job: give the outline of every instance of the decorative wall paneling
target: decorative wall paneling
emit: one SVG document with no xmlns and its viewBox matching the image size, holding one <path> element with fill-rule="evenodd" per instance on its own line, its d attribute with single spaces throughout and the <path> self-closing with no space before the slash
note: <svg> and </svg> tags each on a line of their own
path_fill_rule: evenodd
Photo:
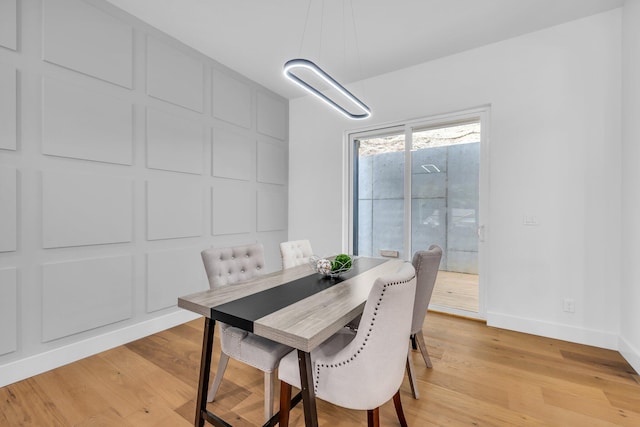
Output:
<svg viewBox="0 0 640 427">
<path fill-rule="evenodd" d="M 133 60 L 133 29 L 131 25 L 89 4 L 74 0 L 47 0 L 42 2 L 43 60 L 128 88 L 132 88 L 133 78 L 132 68 Z"/>
<path fill-rule="evenodd" d="M 0 355 L 13 352 L 17 349 L 17 317 L 18 311 L 17 288 L 17 271 L 14 267 L 7 269 L 0 269 Z"/>
<path fill-rule="evenodd" d="M 203 192 L 199 181 L 182 177 L 163 177 L 162 179 L 158 179 L 147 182 L 147 239 L 152 240 L 191 237 L 197 237 L 203 235 L 203 211 L 204 205 Z"/>
<path fill-rule="evenodd" d="M 244 233 L 250 232 L 254 228 L 256 211 L 254 199 L 251 192 L 251 185 L 247 182 L 243 181 L 225 180 L 218 180 L 212 189 L 212 235 L 218 235 Z"/>
<path fill-rule="evenodd" d="M 200 254 L 201 248 L 181 248 L 147 253 L 147 311 L 151 312 L 166 308 L 175 306 L 177 297 L 196 292 L 208 287 L 208 281 L 202 263 Z"/>
<path fill-rule="evenodd" d="M 288 104 L 286 101 L 260 91 L 257 91 L 257 129 L 259 133 L 285 141 L 288 137 L 288 122 L 287 118 L 288 112 Z"/>
<path fill-rule="evenodd" d="M 0 0 L 0 46 L 13 50 L 17 50 L 17 0 Z"/>
<path fill-rule="evenodd" d="M 204 156 L 204 132 L 201 124 L 194 121 L 186 120 L 164 112 L 151 109 L 147 109 L 147 167 L 157 169 L 198 174 L 203 174 Z"/>
<path fill-rule="evenodd" d="M 93 346 L 104 349 L 104 341 L 117 345 L 184 318 L 176 307 L 177 296 L 208 288 L 199 252 L 206 247 L 237 245 L 261 241 L 266 247 L 267 271 L 280 268 L 278 243 L 287 239 L 287 179 L 282 169 L 287 157 L 288 102 L 266 89 L 119 10 L 103 0 L 49 0 L 40 2 L 0 0 L 0 384 L 39 372 L 40 366 L 50 367 L 91 353 Z M 258 149 L 264 157 L 258 169 Z"/>
<path fill-rule="evenodd" d="M 152 96 L 198 112 L 203 112 L 204 74 L 204 67 L 202 61 L 195 58 L 190 54 L 170 46 L 152 37 L 147 37 L 147 93 Z"/>
<path fill-rule="evenodd" d="M 5 252 L 16 251 L 17 247 L 17 172 L 15 168 L 0 166 L 0 252 Z"/>
<path fill-rule="evenodd" d="M 253 147 L 254 143 L 249 137 L 219 129 L 213 129 L 212 166 L 212 174 L 217 177 L 237 179 L 246 181 L 251 180 L 255 172 L 254 152 Z"/>
<path fill-rule="evenodd" d="M 284 185 L 287 181 L 287 148 L 285 144 L 281 142 L 275 141 L 259 140 L 257 146 L 257 178 L 258 182 Z"/>
<path fill-rule="evenodd" d="M 15 68 L 0 63 L 0 149 L 11 150 L 16 150 L 17 120 L 17 74 Z M 0 18 L 3 12 L 0 9 Z M 0 28 L 2 27 L 2 23 L 0 23 Z M 3 2 L 0 0 L 0 4 Z"/>
<path fill-rule="evenodd" d="M 75 85 L 53 79 L 45 78 L 43 82 L 43 127 L 42 131 L 43 154 L 128 165 L 132 165 L 133 155 L 133 104 L 129 102 Z"/>
<path fill-rule="evenodd" d="M 43 265 L 42 306 L 42 340 L 45 342 L 130 318 L 132 314 L 133 259 L 130 255 L 96 259 L 88 259 L 57 263 L 48 263 Z"/>
<path fill-rule="evenodd" d="M 249 85 L 214 68 L 212 75 L 212 80 L 213 96 L 212 113 L 214 117 L 245 128 L 250 128 L 252 116 L 251 113 L 251 89 Z"/>
<path fill-rule="evenodd" d="M 283 241 L 281 237 L 281 231 L 266 231 L 264 232 L 259 232 L 257 235 L 257 241 L 262 242 L 265 248 L 279 247 L 279 243 Z M 274 265 L 279 266 L 276 268 L 282 268 L 282 264 L 281 255 L 279 251 L 265 251 L 265 261 L 266 265 Z"/>
<path fill-rule="evenodd" d="M 285 229 L 287 224 L 287 195 L 281 188 L 270 188 L 257 191 L 257 213 L 258 211 L 257 227 L 258 231 L 273 231 Z"/>
<path fill-rule="evenodd" d="M 55 248 L 127 242 L 132 242 L 133 216 L 133 186 L 130 178 L 46 171 L 42 175 L 43 248 Z"/>
</svg>

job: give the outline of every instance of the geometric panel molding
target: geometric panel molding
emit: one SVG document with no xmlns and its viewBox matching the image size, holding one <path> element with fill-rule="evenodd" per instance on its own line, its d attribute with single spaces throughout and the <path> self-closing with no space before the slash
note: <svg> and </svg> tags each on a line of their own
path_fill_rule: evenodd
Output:
<svg viewBox="0 0 640 427">
<path fill-rule="evenodd" d="M 147 37 L 147 93 L 151 96 L 199 112 L 203 112 L 203 100 L 204 68 L 202 63 L 194 58 L 151 37 Z"/>
<path fill-rule="evenodd" d="M 257 192 L 257 231 L 267 231 L 284 230 L 287 225 L 287 202 L 285 190 L 280 191 L 276 190 L 261 190 Z"/>
<path fill-rule="evenodd" d="M 0 252 L 17 251 L 17 169 L 0 166 Z"/>
<path fill-rule="evenodd" d="M 167 113 L 147 108 L 147 167 L 157 169 L 198 174 L 203 174 L 204 133 L 202 126 L 196 122 L 183 119 Z"/>
<path fill-rule="evenodd" d="M 67 262 L 43 264 L 42 300 L 42 341 L 45 342 L 127 319 L 132 316 L 133 276 L 133 257 L 127 256 L 79 260 Z"/>
<path fill-rule="evenodd" d="M 251 128 L 251 88 L 246 84 L 214 68 L 212 73 L 213 89 L 213 101 L 212 112 L 214 117 L 245 128 Z"/>
<path fill-rule="evenodd" d="M 147 253 L 147 313 L 162 309 L 176 306 L 178 297 L 203 290 L 208 289 L 208 284 L 200 253 L 200 248 L 188 248 Z"/>
<path fill-rule="evenodd" d="M 224 181 L 220 180 L 214 186 L 212 190 L 212 235 L 220 235 L 252 232 L 252 228 L 255 209 L 253 205 L 252 188 L 249 182 L 229 180 Z"/>
<path fill-rule="evenodd" d="M 131 26 L 87 3 L 76 0 L 47 0 L 42 2 L 43 12 L 43 60 L 128 88 L 132 88 L 133 38 L 133 31 Z"/>
<path fill-rule="evenodd" d="M 128 242 L 132 241 L 133 229 L 133 184 L 130 178 L 93 175 L 85 175 L 56 172 L 43 172 L 42 178 L 43 198 L 43 248 L 50 248 Z"/>
<path fill-rule="evenodd" d="M 253 149 L 254 145 L 249 138 L 237 134 L 214 128 L 213 133 L 212 164 L 212 176 L 250 181 L 254 173 L 253 158 Z"/>
<path fill-rule="evenodd" d="M 17 72 L 15 68 L 0 64 L 0 149 L 16 150 L 17 120 Z"/>
<path fill-rule="evenodd" d="M 257 178 L 258 182 L 277 184 L 286 184 L 287 178 L 287 153 L 283 143 L 275 142 L 276 143 L 259 141 L 257 145 Z"/>
<path fill-rule="evenodd" d="M 17 350 L 17 309 L 18 305 L 17 294 L 17 271 L 14 267 L 7 269 L 0 269 L 0 355 L 6 354 Z"/>
<path fill-rule="evenodd" d="M 87 90 L 81 87 L 56 80 L 45 78 L 43 82 L 43 153 L 50 155 L 120 164 L 131 165 L 133 160 L 133 105 L 129 102 Z"/>
<path fill-rule="evenodd" d="M 17 49 L 17 0 L 0 0 L 0 46 L 15 50 Z"/>
<path fill-rule="evenodd" d="M 203 231 L 203 196 L 200 181 L 174 178 L 170 179 L 165 178 L 147 181 L 147 239 L 152 240 L 202 236 Z"/>
<path fill-rule="evenodd" d="M 256 240 L 264 245 L 265 262 L 267 269 L 264 273 L 268 273 L 282 268 L 282 261 L 279 247 L 280 243 L 287 240 L 287 230 L 282 231 L 260 233 L 256 235 Z"/>
<path fill-rule="evenodd" d="M 258 91 L 257 94 L 257 130 L 261 133 L 282 140 L 286 139 L 288 122 L 287 117 L 287 111 L 288 107 L 286 103 L 262 92 Z"/>
</svg>

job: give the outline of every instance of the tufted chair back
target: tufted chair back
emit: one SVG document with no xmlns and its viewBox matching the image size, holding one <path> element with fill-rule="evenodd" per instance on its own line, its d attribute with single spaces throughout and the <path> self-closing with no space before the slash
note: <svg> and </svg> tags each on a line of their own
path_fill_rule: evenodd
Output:
<svg viewBox="0 0 640 427">
<path fill-rule="evenodd" d="M 224 375 L 230 357 L 264 372 L 264 417 L 267 422 L 273 415 L 274 389 L 276 376 L 275 371 L 281 358 L 292 349 L 288 346 L 257 336 L 243 329 L 229 325 L 223 322 L 218 322 L 220 333 L 221 352 L 215 376 L 207 397 L 208 402 L 214 401 Z M 211 289 L 231 285 L 249 280 L 261 274 L 264 268 L 264 249 L 261 243 L 225 248 L 213 248 L 201 251 L 201 254 Z"/>
<path fill-rule="evenodd" d="M 392 398 L 399 388 L 403 380 L 407 353 L 407 338 L 410 329 L 411 311 L 406 307 L 413 307 L 416 281 L 414 269 L 411 264 L 405 263 L 397 273 L 378 278 L 372 287 L 363 312 L 360 326 L 354 339 L 338 353 L 326 358 L 318 357 L 314 367 L 314 386 L 318 397 L 338 405 L 354 409 L 365 410 L 378 407 Z"/>
<path fill-rule="evenodd" d="M 433 291 L 442 255 L 442 249 L 436 245 L 431 245 L 427 251 L 419 251 L 414 254 L 412 263 L 416 271 L 416 276 L 417 280 L 416 287 L 416 293 L 411 332 L 412 335 L 421 331 Z"/>
<path fill-rule="evenodd" d="M 309 262 L 309 258 L 313 255 L 309 240 L 297 240 L 280 243 L 280 248 L 282 259 L 283 269 L 291 268 Z"/>
<path fill-rule="evenodd" d="M 314 388 L 317 397 L 343 407 L 360 410 L 371 410 L 380 406 L 392 398 L 398 391 L 403 380 L 408 349 L 407 344 L 411 323 L 412 311 L 408 308 L 413 307 L 415 292 L 415 271 L 412 265 L 407 262 L 395 273 L 376 279 L 371 289 L 363 311 L 359 329 L 355 335 L 345 328 L 328 339 L 311 352 Z M 292 352 L 280 362 L 279 375 L 281 381 L 299 388 L 300 384 L 299 366 L 296 353 Z"/>
<path fill-rule="evenodd" d="M 201 251 L 201 254 L 211 289 L 249 280 L 254 277 L 262 273 L 265 264 L 264 259 L 264 249 L 261 243 L 225 248 L 212 248 Z"/>
</svg>

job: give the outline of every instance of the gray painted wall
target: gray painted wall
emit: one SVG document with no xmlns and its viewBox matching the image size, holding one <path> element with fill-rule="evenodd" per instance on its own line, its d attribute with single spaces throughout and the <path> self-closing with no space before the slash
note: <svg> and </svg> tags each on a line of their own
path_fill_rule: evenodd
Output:
<svg viewBox="0 0 640 427">
<path fill-rule="evenodd" d="M 0 0 L 0 374 L 24 359 L 108 333 L 113 335 L 176 312 L 176 297 L 209 287 L 198 254 L 205 247 L 264 242 L 268 271 L 280 268 L 278 243 L 287 239 L 288 101 L 100 0 L 62 0 L 32 1 Z"/>
</svg>

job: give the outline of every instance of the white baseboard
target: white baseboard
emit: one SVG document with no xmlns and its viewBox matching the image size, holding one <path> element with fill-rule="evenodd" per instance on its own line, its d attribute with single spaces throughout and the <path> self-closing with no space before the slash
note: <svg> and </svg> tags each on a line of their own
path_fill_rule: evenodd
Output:
<svg viewBox="0 0 640 427">
<path fill-rule="evenodd" d="M 483 321 L 486 320 L 480 313 L 466 310 L 459 309 L 451 307 L 443 306 L 435 304 L 429 304 L 428 309 L 429 311 L 447 314 L 460 317 Z"/>
<path fill-rule="evenodd" d="M 185 310 L 179 310 L 174 312 L 116 330 L 42 353 L 24 358 L 4 365 L 0 365 L 0 387 L 8 385 L 78 360 L 127 343 L 175 326 L 195 319 L 201 316 Z"/>
<path fill-rule="evenodd" d="M 620 337 L 619 342 L 619 350 L 622 355 L 633 368 L 636 372 L 636 374 L 640 374 L 640 351 L 632 346 L 624 337 Z"/>
<path fill-rule="evenodd" d="M 614 350 L 618 350 L 619 342 L 619 334 L 604 331 L 587 329 L 559 323 L 548 322 L 532 319 L 514 316 L 493 312 L 487 312 L 487 325 L 490 326 L 536 335 L 587 345 Z"/>
</svg>

